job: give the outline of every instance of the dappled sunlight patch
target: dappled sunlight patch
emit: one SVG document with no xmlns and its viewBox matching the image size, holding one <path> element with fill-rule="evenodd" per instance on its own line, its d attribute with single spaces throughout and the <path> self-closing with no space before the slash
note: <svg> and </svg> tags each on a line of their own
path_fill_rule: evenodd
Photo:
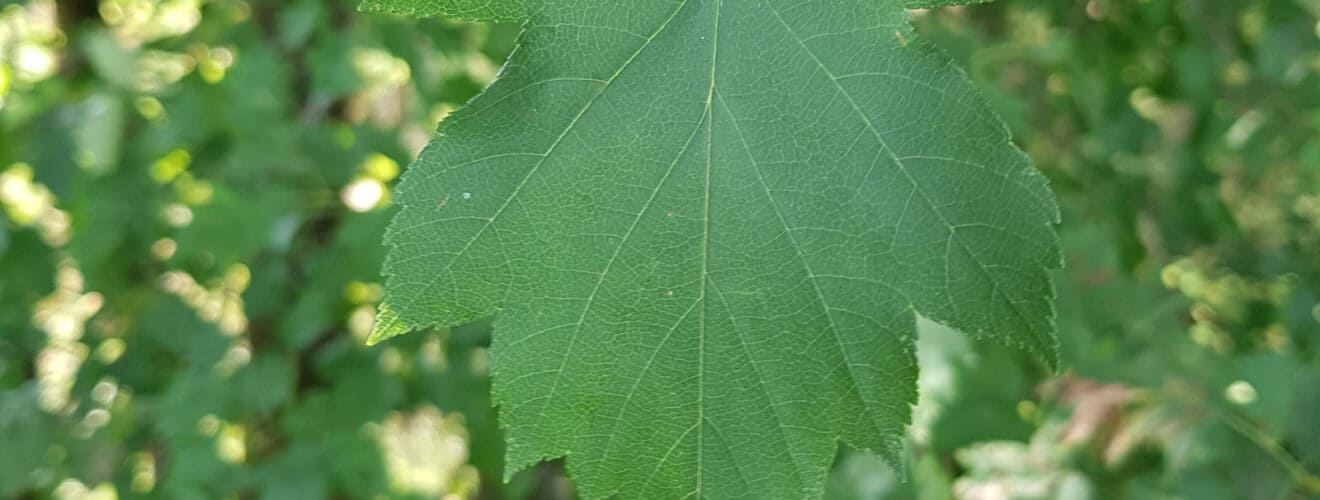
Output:
<svg viewBox="0 0 1320 500">
<path fill-rule="evenodd" d="M 130 483 L 132 490 L 137 493 L 150 493 L 154 488 L 157 481 L 157 469 L 155 456 L 148 452 L 138 452 L 133 454 L 132 459 L 132 475 Z"/>
<path fill-rule="evenodd" d="M 448 500 L 469 499 L 478 487 L 477 470 L 468 464 L 468 437 L 463 417 L 457 414 L 444 415 L 433 406 L 425 405 L 406 413 L 391 413 L 382 424 L 370 424 L 368 429 L 380 445 L 393 489 L 398 493 L 436 497 Z"/>
<path fill-rule="evenodd" d="M 37 354 L 36 367 L 40 404 L 44 410 L 54 413 L 70 411 L 76 404 L 70 394 L 80 367 L 89 355 L 88 347 L 80 341 L 84 334 L 87 321 L 100 310 L 104 302 L 102 295 L 96 292 L 84 292 L 84 279 L 75 261 L 67 257 L 57 267 L 56 290 L 35 305 L 32 318 L 33 324 L 46 333 L 47 339 L 45 347 Z"/>
<path fill-rule="evenodd" d="M 345 206 L 355 212 L 366 212 L 381 206 L 386 198 L 386 188 L 380 181 L 370 178 L 363 177 L 357 179 L 345 186 L 341 192 L 341 198 Z"/>
<path fill-rule="evenodd" d="M 55 207 L 55 198 L 45 186 L 34 182 L 32 167 L 25 163 L 16 163 L 0 173 L 0 204 L 10 219 L 21 226 L 36 226 L 46 244 L 55 247 L 65 246 L 70 238 L 70 218 L 67 212 Z"/>
<path fill-rule="evenodd" d="M 94 487 L 90 487 L 76 479 L 66 479 L 59 484 L 55 489 L 53 493 L 56 500 L 118 500 L 118 494 L 114 484 L 108 482 L 99 484 Z"/>
<path fill-rule="evenodd" d="M 217 325 L 220 331 L 229 337 L 238 337 L 246 331 L 248 323 L 243 306 L 242 294 L 251 282 L 251 274 L 246 265 L 239 263 L 229 267 L 219 281 L 210 287 L 199 284 L 190 274 L 180 271 L 169 271 L 160 276 L 159 283 L 161 289 L 178 297 L 198 314 L 201 319 Z"/>
<path fill-rule="evenodd" d="M 394 160 L 380 153 L 372 153 L 358 166 L 358 176 L 341 190 L 340 197 L 345 206 L 355 212 L 365 212 L 381 208 L 387 205 L 390 198 L 386 184 L 393 180 L 399 175 L 400 167 Z"/>
<path fill-rule="evenodd" d="M 240 464 L 246 461 L 247 453 L 247 446 L 246 442 L 247 430 L 242 425 L 225 421 L 214 414 L 206 414 L 197 421 L 195 428 L 197 434 L 214 440 L 214 455 L 223 462 L 231 464 Z"/>
<path fill-rule="evenodd" d="M 112 28 L 117 37 L 125 43 L 134 46 L 164 38 L 186 34 L 195 28 L 200 22 L 202 0 L 102 0 L 99 5 L 99 12 L 105 23 Z"/>
<path fill-rule="evenodd" d="M 353 69 L 362 83 L 361 89 L 348 102 L 346 114 L 350 122 L 358 123 L 368 121 L 380 127 L 394 127 L 401 123 L 405 115 L 411 70 L 407 62 L 382 49 L 368 48 L 354 49 L 349 55 Z"/>
<path fill-rule="evenodd" d="M 214 84 L 223 80 L 227 71 L 235 62 L 235 51 L 226 47 L 218 47 L 210 48 L 200 45 L 192 47 L 190 51 L 198 65 L 198 72 L 205 82 Z"/>
<path fill-rule="evenodd" d="M 197 68 L 197 60 L 191 55 L 158 50 L 148 50 L 141 53 L 136 61 L 136 68 L 134 74 L 134 83 L 137 90 L 144 92 L 162 92 Z"/>
<path fill-rule="evenodd" d="M 1180 293 L 1193 301 L 1188 313 L 1193 322 L 1189 330 L 1192 341 L 1201 346 L 1219 353 L 1248 352 L 1261 348 L 1282 353 L 1292 345 L 1291 334 L 1286 325 L 1278 320 L 1263 321 L 1261 311 L 1285 307 L 1297 288 L 1296 277 L 1287 275 L 1271 279 L 1257 279 L 1234 272 L 1206 252 L 1179 259 L 1163 268 L 1161 278 L 1165 286 Z"/>
<path fill-rule="evenodd" d="M 22 4 L 5 5 L 0 11 L 0 109 L 4 108 L 8 94 L 13 90 L 25 90 L 32 85 L 54 76 L 59 68 L 62 50 L 67 41 L 65 35 L 58 25 L 57 3 L 52 0 L 32 0 Z"/>
<path fill-rule="evenodd" d="M 172 203 L 162 208 L 160 212 L 160 217 L 162 221 L 169 226 L 176 228 L 180 228 L 185 227 L 191 224 L 194 218 L 193 211 L 187 206 L 181 203 Z"/>
</svg>

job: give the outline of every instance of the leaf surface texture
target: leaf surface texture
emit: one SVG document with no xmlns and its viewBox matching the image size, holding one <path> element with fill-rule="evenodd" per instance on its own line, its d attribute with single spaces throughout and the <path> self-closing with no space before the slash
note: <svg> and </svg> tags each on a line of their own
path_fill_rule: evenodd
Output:
<svg viewBox="0 0 1320 500">
<path fill-rule="evenodd" d="M 416 328 L 455 325 L 495 314 L 491 366 L 512 468 L 563 455 L 580 492 L 587 498 L 790 498 L 819 496 L 839 440 L 896 457 L 915 397 L 914 314 L 1056 359 L 1049 271 L 1061 261 L 1052 227 L 1059 215 L 1048 188 L 961 71 L 910 31 L 902 0 L 391 0 L 366 7 L 413 14 L 526 23 L 519 45 L 494 85 L 442 123 L 440 133 L 405 175 L 395 196 L 403 208 L 388 231 L 387 289 L 373 341 Z"/>
</svg>

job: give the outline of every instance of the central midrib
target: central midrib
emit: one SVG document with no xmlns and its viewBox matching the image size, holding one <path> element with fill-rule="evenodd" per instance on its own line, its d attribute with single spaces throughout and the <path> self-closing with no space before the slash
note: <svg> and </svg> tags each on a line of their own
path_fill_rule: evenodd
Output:
<svg viewBox="0 0 1320 500">
<path fill-rule="evenodd" d="M 719 49 L 719 31 L 722 0 L 715 0 L 711 40 L 711 61 L 709 75 L 709 86 L 706 104 L 707 142 L 704 195 L 703 222 L 703 235 L 701 249 L 700 297 L 701 307 L 698 318 L 698 392 L 697 401 L 698 415 L 696 423 L 697 427 L 697 468 L 695 491 L 695 497 L 700 500 L 702 495 L 704 472 L 704 421 L 705 347 L 706 319 L 709 302 L 707 295 L 709 260 L 711 189 L 714 119 L 713 105 L 716 92 Z"/>
</svg>

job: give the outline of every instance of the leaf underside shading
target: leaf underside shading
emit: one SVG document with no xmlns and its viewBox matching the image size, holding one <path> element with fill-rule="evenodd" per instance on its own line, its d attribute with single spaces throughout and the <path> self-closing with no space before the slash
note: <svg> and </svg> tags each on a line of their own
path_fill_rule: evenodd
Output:
<svg viewBox="0 0 1320 500">
<path fill-rule="evenodd" d="M 1048 188 L 961 71 L 911 32 L 900 0 L 393 0 L 365 4 L 366 9 L 525 24 L 518 48 L 492 87 L 443 122 L 439 134 L 405 175 L 395 196 L 403 208 L 388 230 L 387 288 L 372 342 L 417 328 L 451 326 L 496 314 L 490 362 L 512 469 L 564 455 L 575 483 L 586 498 L 786 498 L 819 496 L 839 440 L 896 457 L 915 397 L 914 314 L 1056 359 L 1049 270 L 1061 262 L 1052 226 L 1059 216 Z"/>
</svg>

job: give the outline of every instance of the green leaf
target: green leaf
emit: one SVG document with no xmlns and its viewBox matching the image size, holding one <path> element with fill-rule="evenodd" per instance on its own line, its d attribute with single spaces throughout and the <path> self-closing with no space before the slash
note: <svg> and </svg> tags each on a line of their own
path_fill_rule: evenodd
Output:
<svg viewBox="0 0 1320 500">
<path fill-rule="evenodd" d="M 906 4 L 907 8 L 932 8 L 974 4 L 987 3 L 993 0 L 909 0 Z"/>
<path fill-rule="evenodd" d="M 523 20 L 526 29 L 500 80 L 442 124 L 440 134 L 405 175 L 396 196 L 403 208 L 387 232 L 386 294 L 372 342 L 422 327 L 455 325 L 496 314 L 491 363 L 511 469 L 565 455 L 571 475 L 586 498 L 766 498 L 820 496 L 839 440 L 895 458 L 915 397 L 914 312 L 958 329 L 1028 349 L 1056 362 L 1050 269 L 1061 264 L 1052 224 L 1059 218 L 1050 191 L 960 70 L 909 30 L 901 0 L 709 0 L 601 2 L 562 0 L 397 0 L 366 5 L 370 9 L 481 20 Z"/>
</svg>

